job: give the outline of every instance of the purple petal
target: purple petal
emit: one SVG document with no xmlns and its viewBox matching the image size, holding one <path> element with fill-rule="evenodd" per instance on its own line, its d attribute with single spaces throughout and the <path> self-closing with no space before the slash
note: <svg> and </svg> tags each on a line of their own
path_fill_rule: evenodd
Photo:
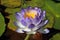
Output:
<svg viewBox="0 0 60 40">
<path fill-rule="evenodd" d="M 35 18 L 33 22 L 33 23 L 37 25 L 41 22 L 42 18 L 42 13 L 41 16 Z"/>
<path fill-rule="evenodd" d="M 38 7 L 34 7 L 35 11 L 36 10 L 40 9 Z"/>
<path fill-rule="evenodd" d="M 20 13 L 16 13 L 15 15 L 17 20 L 21 20 L 22 16 L 23 17 Z"/>
<path fill-rule="evenodd" d="M 43 11 L 43 15 L 45 18 L 45 15 L 46 11 Z"/>
<path fill-rule="evenodd" d="M 44 20 L 45 16 L 45 11 L 43 11 L 42 14 L 41 18 L 42 16 L 42 20 Z"/>
<path fill-rule="evenodd" d="M 47 24 L 48 20 L 47 20 L 43 22 L 40 22 L 42 23 L 38 25 L 33 28 L 33 30 L 35 30 L 39 29 L 45 25 Z"/>
<path fill-rule="evenodd" d="M 26 9 L 29 10 L 33 8 L 30 6 Z"/>
<path fill-rule="evenodd" d="M 40 16 L 42 11 L 40 10 L 42 9 L 35 10 L 37 11 L 37 16 L 39 17 Z"/>
<path fill-rule="evenodd" d="M 37 15 L 33 22 L 37 25 L 38 24 L 41 22 L 42 18 L 42 16 L 41 9 L 38 9 L 37 11 Z"/>
<path fill-rule="evenodd" d="M 41 23 L 42 19 L 43 21 L 45 17 L 45 11 L 43 11 L 39 17 L 38 20 L 39 18 L 37 25 L 40 23 Z"/>
<path fill-rule="evenodd" d="M 41 20 L 37 17 L 36 17 L 33 22 L 36 23 L 37 23 Z"/>
<path fill-rule="evenodd" d="M 22 9 L 20 13 L 23 15 L 25 14 L 26 10 L 27 9 Z"/>
<path fill-rule="evenodd" d="M 45 20 L 44 25 L 48 23 L 48 20 Z"/>
<path fill-rule="evenodd" d="M 27 26 L 27 22 L 26 24 L 25 20 L 21 20 L 21 23 L 25 26 Z"/>
<path fill-rule="evenodd" d="M 34 28 L 36 26 L 33 24 L 31 24 L 27 27 L 30 28 Z"/>
<path fill-rule="evenodd" d="M 28 25 L 32 23 L 32 20 L 30 18 L 26 18 L 25 21 L 26 21 Z"/>
<path fill-rule="evenodd" d="M 22 15 L 18 12 L 17 11 L 15 15 L 20 17 Z"/>
<path fill-rule="evenodd" d="M 41 27 L 47 24 L 48 20 L 44 20 L 46 21 L 42 21 L 41 24 L 40 24 L 36 26 Z"/>
</svg>

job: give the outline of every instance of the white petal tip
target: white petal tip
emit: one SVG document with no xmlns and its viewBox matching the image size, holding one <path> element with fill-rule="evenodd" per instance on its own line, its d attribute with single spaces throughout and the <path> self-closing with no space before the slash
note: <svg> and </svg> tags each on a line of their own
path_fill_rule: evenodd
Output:
<svg viewBox="0 0 60 40">
<path fill-rule="evenodd" d="M 25 28 L 24 31 L 29 32 L 32 30 L 28 28 Z"/>
<path fill-rule="evenodd" d="M 34 34 L 36 34 L 36 32 L 31 33 Z"/>
<path fill-rule="evenodd" d="M 24 33 L 21 29 L 17 29 L 16 32 L 20 33 Z"/>
<path fill-rule="evenodd" d="M 26 27 L 19 22 L 17 22 L 18 27 L 20 28 L 24 28 Z"/>
<path fill-rule="evenodd" d="M 36 9 L 38 9 L 38 7 L 33 8 Z"/>
<path fill-rule="evenodd" d="M 45 34 L 46 33 L 47 33 L 51 32 L 47 29 L 44 29 Z"/>
<path fill-rule="evenodd" d="M 44 24 L 45 24 L 49 21 L 47 19 Z"/>
</svg>

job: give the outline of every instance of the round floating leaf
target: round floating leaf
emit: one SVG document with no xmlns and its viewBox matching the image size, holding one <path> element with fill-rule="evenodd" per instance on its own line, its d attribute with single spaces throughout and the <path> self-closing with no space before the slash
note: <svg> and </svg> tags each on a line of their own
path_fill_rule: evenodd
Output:
<svg viewBox="0 0 60 40">
<path fill-rule="evenodd" d="M 50 40 L 60 40 L 60 33 L 58 33 L 54 35 Z"/>
<path fill-rule="evenodd" d="M 3 16 L 2 16 L 0 12 L 0 37 L 2 35 L 5 29 L 5 25 Z"/>
<path fill-rule="evenodd" d="M 22 4 L 22 7 L 26 7 L 25 8 L 29 6 L 33 7 L 37 6 L 38 7 L 43 7 L 45 5 L 45 1 L 43 0 L 33 0 L 29 1 L 25 1 L 23 6 Z"/>
<path fill-rule="evenodd" d="M 56 29 L 60 29 L 60 3 L 56 3 L 50 0 L 47 0 L 45 3 L 46 7 L 45 5 L 47 11 L 52 13 L 54 16 L 55 17 L 54 22 L 54 26 L 52 26 Z"/>
<path fill-rule="evenodd" d="M 19 7 L 23 4 L 22 1 L 23 0 L 1 0 L 1 4 L 7 7 L 12 8 Z"/>
<path fill-rule="evenodd" d="M 9 15 L 10 23 L 9 21 L 8 28 L 10 28 L 10 29 L 15 31 L 17 27 L 14 25 L 15 19 L 16 21 L 15 14 L 15 13 L 20 11 L 20 8 L 14 8 L 16 9 L 9 8 L 8 7 L 5 11 L 9 13 L 10 14 L 12 15 Z"/>
</svg>

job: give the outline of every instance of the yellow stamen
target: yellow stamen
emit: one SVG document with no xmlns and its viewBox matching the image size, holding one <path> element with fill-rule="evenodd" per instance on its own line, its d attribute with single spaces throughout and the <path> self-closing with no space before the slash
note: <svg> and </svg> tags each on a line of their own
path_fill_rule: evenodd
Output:
<svg viewBox="0 0 60 40">
<path fill-rule="evenodd" d="M 30 18 L 31 16 L 31 18 L 35 18 L 35 17 L 37 14 L 38 13 L 34 10 L 29 10 L 29 11 L 25 13 L 24 17 L 26 18 L 26 17 Z"/>
</svg>

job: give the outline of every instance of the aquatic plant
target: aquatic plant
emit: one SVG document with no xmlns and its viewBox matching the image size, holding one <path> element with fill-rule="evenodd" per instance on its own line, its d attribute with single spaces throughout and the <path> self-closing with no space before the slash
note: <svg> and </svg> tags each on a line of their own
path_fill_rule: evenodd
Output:
<svg viewBox="0 0 60 40">
<path fill-rule="evenodd" d="M 42 29 L 45 24 L 47 24 L 48 20 L 45 20 L 45 17 L 46 11 L 42 11 L 40 8 L 36 7 L 32 8 L 33 7 L 29 7 L 25 9 L 22 9 L 19 13 L 18 11 L 15 15 L 17 20 L 14 24 L 19 27 L 17 29 L 16 31 L 19 33 L 23 33 L 26 32 L 28 34 L 35 34 L 37 32 L 42 32 L 38 30 Z M 41 33 L 47 33 L 49 32 L 48 29 L 44 29 L 45 30 Z M 46 31 L 47 31 L 48 32 L 46 32 Z"/>
</svg>

